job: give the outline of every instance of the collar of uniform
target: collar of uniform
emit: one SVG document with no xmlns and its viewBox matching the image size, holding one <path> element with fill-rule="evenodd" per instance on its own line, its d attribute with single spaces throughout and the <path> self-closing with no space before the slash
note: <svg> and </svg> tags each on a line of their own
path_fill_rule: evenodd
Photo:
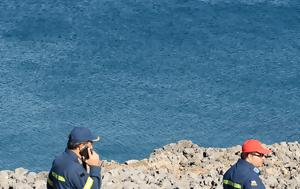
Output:
<svg viewBox="0 0 300 189">
<path fill-rule="evenodd" d="M 257 168 L 253 165 L 245 160 L 241 159 L 239 159 L 238 162 L 239 164 L 247 168 L 249 168 L 249 169 L 257 174 L 259 174 L 259 169 Z"/>
<path fill-rule="evenodd" d="M 66 152 L 67 153 L 71 160 L 76 161 L 74 162 L 79 162 L 78 156 L 71 150 L 66 149 L 65 153 Z"/>
</svg>

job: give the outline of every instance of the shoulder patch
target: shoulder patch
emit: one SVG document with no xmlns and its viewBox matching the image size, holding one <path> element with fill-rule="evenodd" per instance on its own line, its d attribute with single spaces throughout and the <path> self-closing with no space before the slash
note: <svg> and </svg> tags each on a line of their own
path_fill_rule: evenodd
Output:
<svg viewBox="0 0 300 189">
<path fill-rule="evenodd" d="M 256 181 L 255 180 L 251 180 L 251 186 L 258 186 Z"/>
<path fill-rule="evenodd" d="M 255 167 L 253 170 L 255 173 L 259 174 L 260 172 L 260 170 L 259 169 Z"/>
</svg>

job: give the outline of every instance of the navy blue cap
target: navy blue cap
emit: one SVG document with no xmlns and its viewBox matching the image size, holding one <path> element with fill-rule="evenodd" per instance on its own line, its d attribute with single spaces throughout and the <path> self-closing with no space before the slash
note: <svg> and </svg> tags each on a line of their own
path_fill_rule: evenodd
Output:
<svg viewBox="0 0 300 189">
<path fill-rule="evenodd" d="M 100 139 L 100 137 L 93 134 L 91 132 L 88 128 L 82 127 L 74 127 L 71 132 L 69 136 L 69 141 L 75 143 L 81 143 L 89 141 L 99 141 Z"/>
</svg>

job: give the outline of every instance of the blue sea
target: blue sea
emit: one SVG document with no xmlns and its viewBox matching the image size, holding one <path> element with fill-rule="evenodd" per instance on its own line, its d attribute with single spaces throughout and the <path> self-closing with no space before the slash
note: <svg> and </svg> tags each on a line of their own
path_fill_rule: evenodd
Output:
<svg viewBox="0 0 300 189">
<path fill-rule="evenodd" d="M 68 134 L 75 125 L 88 127 L 103 139 L 94 146 L 103 159 L 123 162 L 130 159 L 145 159 L 155 149 L 182 139 L 192 140 L 196 144 L 206 147 L 227 147 L 240 144 L 247 138 L 256 138 L 267 144 L 285 141 L 300 141 L 300 2 L 295 0 L 103 0 L 1 0 L 0 7 L 0 170 L 23 167 L 32 171 L 46 171 L 50 169 L 53 158 L 65 149 Z"/>
</svg>

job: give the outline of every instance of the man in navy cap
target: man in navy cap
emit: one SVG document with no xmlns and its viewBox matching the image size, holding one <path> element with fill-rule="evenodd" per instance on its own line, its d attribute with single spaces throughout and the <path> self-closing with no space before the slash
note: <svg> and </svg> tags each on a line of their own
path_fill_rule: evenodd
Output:
<svg viewBox="0 0 300 189">
<path fill-rule="evenodd" d="M 47 189 L 71 189 L 75 188 L 92 189 L 101 189 L 101 161 L 98 154 L 93 150 L 93 142 L 98 141 L 100 138 L 92 134 L 88 128 L 80 127 L 76 127 L 70 132 L 67 148 L 62 154 L 55 158 L 53 162 L 51 170 L 50 170 L 47 182 Z"/>
<path fill-rule="evenodd" d="M 272 151 L 262 146 L 261 142 L 257 140 L 251 139 L 247 140 L 243 143 L 242 150 L 241 159 L 235 164 L 224 174 L 223 179 L 223 188 L 226 189 L 265 189 L 264 185 L 259 177 L 259 171 L 258 167 L 262 167 L 266 155 L 272 152 Z"/>
</svg>

